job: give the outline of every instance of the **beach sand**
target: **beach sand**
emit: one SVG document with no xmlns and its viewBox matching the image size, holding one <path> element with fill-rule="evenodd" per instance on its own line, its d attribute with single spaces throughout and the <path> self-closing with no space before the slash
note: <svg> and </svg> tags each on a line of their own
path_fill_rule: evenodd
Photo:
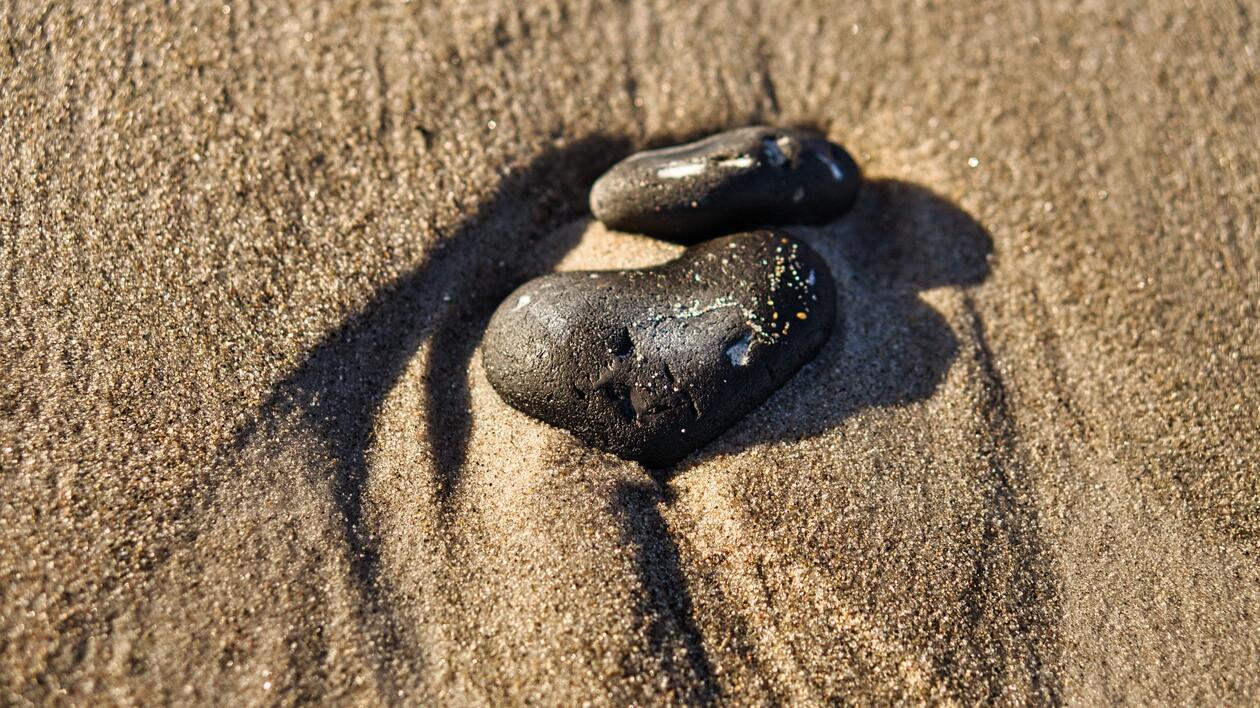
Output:
<svg viewBox="0 0 1260 708">
<path fill-rule="evenodd" d="M 775 702 L 1244 703 L 1260 701 L 1260 102 L 1260 24 L 1245 3 L 853 3 L 428 2 L 39 4 L 18 0 L 0 11 L 0 470 L 0 703 L 537 703 Z M 505 406 L 485 381 L 477 345 L 490 312 L 520 282 L 558 268 L 610 268 L 661 262 L 678 248 L 591 225 L 584 203 L 591 180 L 629 151 L 757 122 L 812 126 L 850 148 L 870 179 L 853 213 L 829 226 L 793 230 L 826 256 L 842 286 L 844 323 L 817 359 L 742 422 L 671 470 L 650 471 L 594 450 Z"/>
</svg>

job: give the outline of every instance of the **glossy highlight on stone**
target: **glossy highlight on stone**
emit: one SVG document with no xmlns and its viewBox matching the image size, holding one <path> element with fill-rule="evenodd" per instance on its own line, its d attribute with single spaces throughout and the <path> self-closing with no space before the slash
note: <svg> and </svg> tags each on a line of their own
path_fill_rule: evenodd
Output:
<svg viewBox="0 0 1260 708">
<path fill-rule="evenodd" d="M 760 227 L 824 223 L 840 217 L 852 207 L 859 191 L 860 175 L 856 163 L 842 147 L 801 131 L 758 126 L 723 132 L 692 143 L 634 154 L 617 164 L 597 180 L 590 193 L 590 208 L 595 217 L 612 229 L 668 239 L 682 243 L 693 243 L 718 235 Z"/>
<path fill-rule="evenodd" d="M 536 278 L 511 293 L 494 314 L 482 342 L 483 366 L 489 382 L 506 402 L 531 416 L 567 430 L 593 446 L 656 468 L 671 465 L 716 437 L 767 398 L 820 350 L 833 329 L 837 310 L 834 280 L 824 260 L 806 244 L 779 231 L 763 230 L 716 239 L 691 248 L 673 261 L 646 269 L 557 273 Z"/>
</svg>

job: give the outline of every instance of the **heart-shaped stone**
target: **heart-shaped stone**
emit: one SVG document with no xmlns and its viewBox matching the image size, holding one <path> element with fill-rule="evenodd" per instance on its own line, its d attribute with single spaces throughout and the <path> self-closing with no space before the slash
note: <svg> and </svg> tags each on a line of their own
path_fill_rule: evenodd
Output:
<svg viewBox="0 0 1260 708">
<path fill-rule="evenodd" d="M 781 232 L 764 230 L 720 238 L 688 249 L 679 258 L 658 266 L 636 270 L 554 273 L 532 280 L 513 292 L 495 312 L 483 339 L 483 367 L 490 383 L 508 404 L 540 420 L 568 430 L 591 445 L 653 467 L 671 465 L 714 438 L 761 403 L 819 351 L 837 319 L 834 281 L 824 260 L 806 244 Z"/>
<path fill-rule="evenodd" d="M 611 228 L 690 244 L 714 236 L 757 227 L 824 223 L 838 218 L 852 207 L 859 191 L 860 177 L 856 163 L 844 149 L 823 139 L 795 130 L 759 126 L 728 131 L 688 144 L 637 153 L 616 164 L 594 184 L 590 196 L 591 213 Z"/>
</svg>

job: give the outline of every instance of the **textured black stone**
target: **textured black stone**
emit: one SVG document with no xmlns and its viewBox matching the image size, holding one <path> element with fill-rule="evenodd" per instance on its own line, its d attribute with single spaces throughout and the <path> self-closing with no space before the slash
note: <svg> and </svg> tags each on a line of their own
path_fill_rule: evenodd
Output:
<svg viewBox="0 0 1260 708">
<path fill-rule="evenodd" d="M 509 296 L 497 309 L 483 339 L 483 366 L 490 383 L 507 403 L 531 416 L 568 430 L 593 446 L 656 468 L 672 464 L 711 440 L 756 407 L 816 354 L 831 333 L 836 316 L 836 286 L 825 262 L 809 246 L 780 232 L 767 230 L 737 234 L 692 247 L 675 260 L 649 269 L 549 274 L 526 283 Z"/>
<path fill-rule="evenodd" d="M 794 130 L 759 126 L 728 131 L 688 144 L 637 153 L 616 164 L 592 186 L 589 205 L 594 216 L 612 229 L 642 234 L 692 244 L 713 236 L 765 226 L 824 223 L 840 217 L 852 207 L 859 191 L 860 175 L 856 163 L 844 149 L 825 140 Z"/>
</svg>

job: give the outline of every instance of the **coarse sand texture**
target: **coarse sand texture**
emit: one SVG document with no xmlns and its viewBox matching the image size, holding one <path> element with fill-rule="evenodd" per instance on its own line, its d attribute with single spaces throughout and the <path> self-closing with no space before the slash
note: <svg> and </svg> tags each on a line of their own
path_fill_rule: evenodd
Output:
<svg viewBox="0 0 1260 708">
<path fill-rule="evenodd" d="M 1260 701 L 1260 23 L 1248 2 L 795 2 L 532 2 L 13 2 L 0 14 L 0 704 L 577 704 L 906 702 L 1245 705 Z M 486 379 L 481 345 L 492 312 L 518 285 L 551 272 L 650 267 L 679 256 L 683 246 L 604 228 L 586 206 L 594 179 L 627 155 L 750 124 L 811 128 L 850 151 L 865 179 L 853 209 L 840 220 L 786 230 L 825 261 L 837 287 L 836 327 L 815 358 L 730 429 L 674 466 L 649 472 L 509 407 Z"/>
</svg>

